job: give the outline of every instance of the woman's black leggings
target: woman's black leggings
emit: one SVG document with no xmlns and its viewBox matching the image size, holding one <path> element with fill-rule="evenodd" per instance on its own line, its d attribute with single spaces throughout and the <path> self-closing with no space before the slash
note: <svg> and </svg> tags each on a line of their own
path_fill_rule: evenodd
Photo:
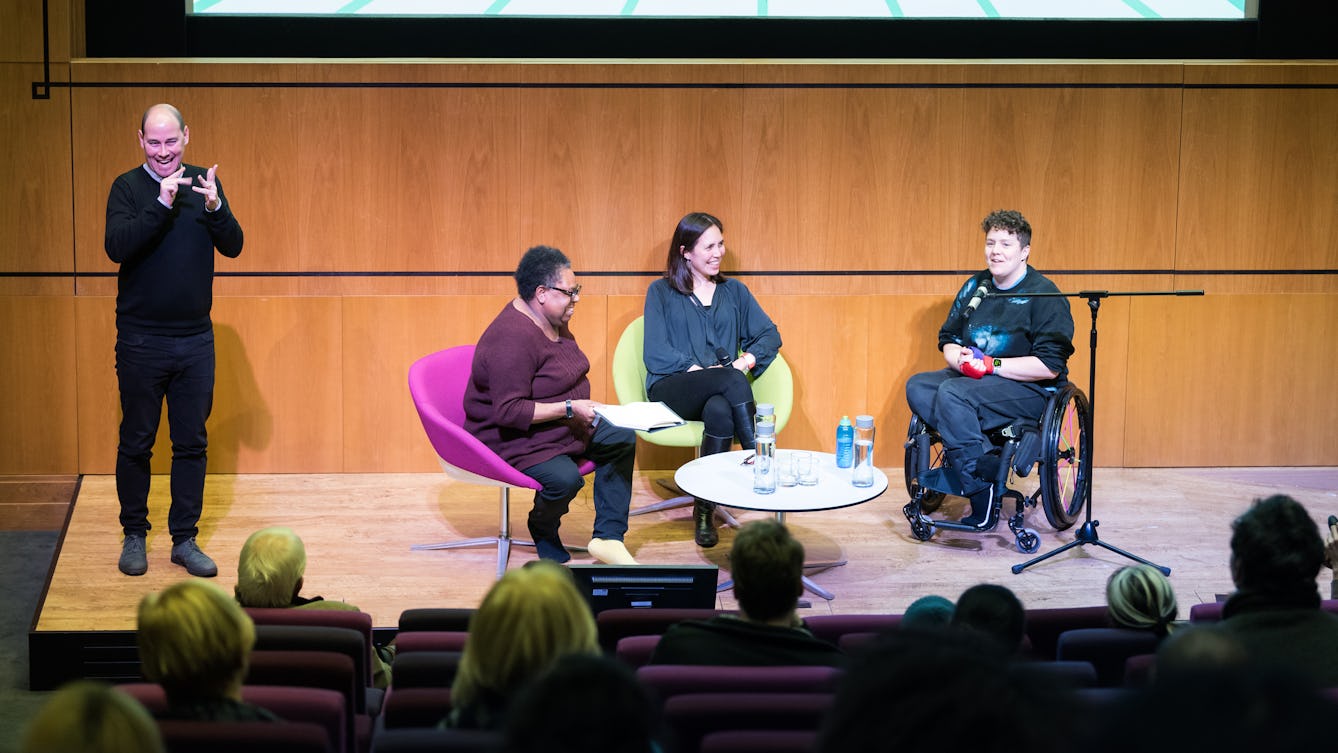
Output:
<svg viewBox="0 0 1338 753">
<path fill-rule="evenodd" d="M 743 372 L 730 367 L 719 367 L 679 373 L 664 378 L 652 385 L 648 392 L 649 399 L 663 402 L 686 420 L 701 420 L 704 424 L 704 433 L 716 437 L 733 437 L 738 435 L 734 422 L 733 406 L 753 401 L 751 386 Z"/>
</svg>

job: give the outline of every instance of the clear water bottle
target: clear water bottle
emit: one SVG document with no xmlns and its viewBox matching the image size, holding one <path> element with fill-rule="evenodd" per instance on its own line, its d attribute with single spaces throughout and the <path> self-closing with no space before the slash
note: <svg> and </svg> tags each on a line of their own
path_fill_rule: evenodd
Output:
<svg viewBox="0 0 1338 753">
<path fill-rule="evenodd" d="M 854 427 L 848 416 L 843 416 L 836 429 L 836 464 L 838 468 L 852 468 L 854 455 Z"/>
<path fill-rule="evenodd" d="M 776 421 L 774 408 L 774 404 L 763 403 L 755 405 L 754 426 L 754 436 L 761 433 L 760 426 L 765 423 L 771 425 L 772 429 L 773 443 L 775 436 L 775 425 Z"/>
<path fill-rule="evenodd" d="M 777 470 L 775 464 L 775 423 L 759 422 L 757 426 L 755 454 L 753 465 L 753 492 L 759 494 L 766 494 L 775 493 L 777 486 Z"/>
<path fill-rule="evenodd" d="M 851 479 L 852 485 L 859 487 L 871 487 L 874 482 L 874 428 L 873 417 L 868 415 L 859 415 L 856 417 L 854 443 L 854 466 Z"/>
</svg>

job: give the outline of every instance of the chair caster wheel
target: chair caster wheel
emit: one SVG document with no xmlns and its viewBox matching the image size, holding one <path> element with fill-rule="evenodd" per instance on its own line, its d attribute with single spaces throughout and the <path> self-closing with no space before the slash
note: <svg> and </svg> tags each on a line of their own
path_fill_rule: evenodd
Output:
<svg viewBox="0 0 1338 753">
<path fill-rule="evenodd" d="M 903 512 L 907 518 L 910 525 L 912 536 L 919 541 L 927 541 L 935 535 L 936 529 L 932 522 L 921 513 L 916 502 L 911 502 L 903 507 Z"/>
<path fill-rule="evenodd" d="M 1016 545 L 1020 552 L 1025 553 L 1032 553 L 1037 551 L 1040 546 L 1040 541 L 1038 533 L 1031 529 L 1025 529 L 1017 536 Z"/>
</svg>

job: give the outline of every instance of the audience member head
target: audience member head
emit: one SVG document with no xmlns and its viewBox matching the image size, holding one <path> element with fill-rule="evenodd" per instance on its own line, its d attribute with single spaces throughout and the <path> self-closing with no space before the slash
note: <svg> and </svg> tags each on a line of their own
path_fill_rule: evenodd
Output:
<svg viewBox="0 0 1338 753">
<path fill-rule="evenodd" d="M 80 680 L 65 685 L 48 699 L 27 726 L 18 748 L 19 753 L 161 753 L 164 749 L 156 723 L 139 702 L 103 683 Z"/>
<path fill-rule="evenodd" d="M 912 602 L 906 609 L 900 623 L 901 629 L 914 630 L 937 630 L 947 626 L 951 623 L 954 611 L 954 604 L 948 599 L 938 595 L 927 595 L 919 598 Z"/>
<path fill-rule="evenodd" d="M 534 299 L 538 287 L 560 284 L 559 280 L 562 270 L 571 267 L 570 261 L 560 249 L 541 245 L 532 247 L 523 255 L 514 274 L 519 296 L 524 301 L 528 302 Z"/>
<path fill-rule="evenodd" d="M 243 607 L 262 608 L 291 606 L 302 586 L 306 562 L 304 543 L 291 528 L 276 526 L 262 529 L 251 534 L 241 549 L 238 564 L 238 578 L 235 590 L 236 599 Z"/>
<path fill-rule="evenodd" d="M 1157 568 L 1144 564 L 1121 567 L 1108 580 L 1106 594 L 1109 618 L 1118 627 L 1149 631 L 1165 636 L 1178 613 L 1178 606 L 1172 586 L 1166 576 Z"/>
<path fill-rule="evenodd" d="M 735 581 L 734 592 L 741 611 L 746 618 L 758 622 L 778 621 L 792 616 L 803 589 L 802 581 L 804 553 L 803 546 L 791 536 L 784 524 L 771 518 L 747 523 L 740 529 L 733 542 L 730 554 L 730 568 Z"/>
<path fill-rule="evenodd" d="M 683 255 L 696 249 L 703 235 L 713 228 L 723 235 L 723 225 L 719 219 L 705 212 L 694 212 L 686 215 L 679 221 L 669 245 L 665 277 L 678 292 L 688 294 L 693 291 L 693 279 L 691 261 Z M 717 273 L 711 277 L 712 282 L 720 283 L 725 281 L 723 273 Z"/>
<path fill-rule="evenodd" d="M 235 601 L 216 585 L 199 579 L 192 579 L 172 584 L 160 592 L 147 594 L 139 604 L 137 640 L 144 677 L 162 685 L 171 703 L 181 699 L 230 697 L 239 700 L 241 682 L 246 672 L 255 637 L 253 621 Z"/>
<path fill-rule="evenodd" d="M 595 654 L 599 652 L 595 622 L 589 608 L 566 569 L 549 561 L 539 560 L 508 572 L 492 586 L 471 620 L 468 637 L 452 689 L 452 704 L 458 707 L 479 704 L 505 704 L 524 685 L 544 671 L 562 656 L 574 653 Z"/>
<path fill-rule="evenodd" d="M 648 753 L 659 749 L 654 742 L 659 735 L 656 710 L 647 693 L 630 669 L 614 659 L 594 654 L 569 654 L 556 660 L 552 666 L 517 696 L 505 730 L 505 749 L 510 753 Z"/>
<path fill-rule="evenodd" d="M 940 753 L 944 751 L 988 751 L 992 753 L 1058 753 L 1071 751 L 1076 718 L 1071 691 L 1047 680 L 1040 674 L 1011 671 L 1009 662 L 996 652 L 980 651 L 978 639 L 964 632 L 889 631 L 852 655 L 820 734 L 816 750 L 822 753 Z"/>
<path fill-rule="evenodd" d="M 993 584 L 979 584 L 969 588 L 958 598 L 950 625 L 987 638 L 998 649 L 1010 655 L 1019 652 L 1025 632 L 1025 610 L 1017 596 L 1008 588 Z"/>
<path fill-rule="evenodd" d="M 1196 675 L 1245 668 L 1249 662 L 1248 654 L 1235 636 L 1213 625 L 1190 625 L 1176 631 L 1158 646 L 1154 671 L 1156 681 L 1160 682 L 1186 675 Z"/>
<path fill-rule="evenodd" d="M 1264 592 L 1315 591 L 1315 581 L 1324 560 L 1324 544 L 1316 524 L 1302 505 L 1290 496 L 1276 495 L 1256 502 L 1234 521 L 1231 542 L 1231 569 L 1234 582 L 1239 590 Z"/>
</svg>

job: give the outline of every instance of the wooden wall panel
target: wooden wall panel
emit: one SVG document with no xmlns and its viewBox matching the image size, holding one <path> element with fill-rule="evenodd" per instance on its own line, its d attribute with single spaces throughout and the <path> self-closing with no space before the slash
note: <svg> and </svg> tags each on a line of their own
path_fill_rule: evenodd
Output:
<svg viewBox="0 0 1338 753">
<path fill-rule="evenodd" d="M 0 272 L 68 273 L 74 270 L 72 224 L 71 219 L 72 173 L 70 161 L 70 136 L 69 89 L 53 87 L 50 100 L 31 99 L 31 84 L 42 79 L 42 65 L 0 63 L 0 165 L 5 165 L 5 179 L 0 182 L 0 266 Z M 53 78 L 67 76 L 64 65 L 52 68 Z"/>
<path fill-rule="evenodd" d="M 780 321 L 801 391 L 790 438 L 827 449 L 835 412 L 873 410 L 885 450 L 908 419 L 901 388 L 910 372 L 939 366 L 932 340 L 952 288 L 981 261 L 979 218 L 1001 205 L 1020 208 L 1036 226 L 1032 260 L 1065 290 L 1206 288 L 1207 300 L 1108 301 L 1102 306 L 1097 460 L 1101 464 L 1336 462 L 1333 454 L 1279 440 L 1239 454 L 1237 439 L 1213 430 L 1186 437 L 1153 430 L 1152 420 L 1177 413 L 1184 375 L 1143 351 L 1162 315 L 1187 342 L 1201 343 L 1220 307 L 1261 335 L 1235 343 L 1242 363 L 1279 362 L 1275 311 L 1279 295 L 1299 293 L 1329 317 L 1333 275 L 1276 272 L 1338 269 L 1337 152 L 1326 139 L 1338 109 L 1333 89 L 1252 86 L 1333 85 L 1338 67 L 1330 64 L 1184 64 L 460 63 L 79 61 L 52 70 L 93 86 L 54 90 L 48 102 L 27 96 L 38 67 L 1 61 L 3 156 L 17 178 L 0 186 L 0 295 L 18 295 L 0 329 L 10 330 L 72 291 L 78 413 L 65 416 L 44 441 L 76 442 L 78 471 L 109 472 L 114 461 L 117 406 L 112 356 L 114 269 L 101 250 L 106 194 L 112 178 L 140 161 L 135 129 L 145 105 L 167 99 L 182 106 L 193 131 L 187 159 L 218 168 L 248 237 L 240 260 L 218 260 L 219 383 L 213 468 L 240 471 L 435 470 L 402 387 L 408 360 L 434 349 L 441 334 L 485 325 L 513 291 L 509 275 L 522 249 L 540 241 L 565 248 L 588 292 L 573 326 L 591 359 L 594 394 L 611 400 L 607 358 L 662 264 L 673 224 L 685 211 L 710 210 L 726 222 L 726 271 L 739 274 Z M 1253 393 L 1252 374 L 1223 371 L 1213 378 L 1221 399 L 1244 403 Z M 1086 383 L 1086 304 L 1075 301 L 1074 381 Z M 670 468 L 688 458 L 643 445 L 641 467 Z M 0 12 L 0 49 L 24 35 L 8 23 L 15 9 Z M 1293 403 L 1265 404 L 1270 425 L 1288 425 Z M 1327 392 L 1307 393 L 1316 411 L 1338 412 Z M 834 359 L 848 346 L 866 359 L 859 369 Z M 314 371 L 331 376 L 312 386 L 292 377 Z M 163 441 L 153 467 L 165 471 L 169 450 Z M 4 359 L 25 358 L 6 341 Z"/>
<path fill-rule="evenodd" d="M 343 372 L 344 457 L 342 467 L 345 472 L 432 472 L 440 469 L 408 393 L 407 372 L 413 361 L 431 353 L 458 345 L 474 343 L 511 296 L 404 296 L 400 297 L 350 297 L 343 300 L 345 338 Z M 577 314 L 588 314 L 583 298 Z"/>
<path fill-rule="evenodd" d="M 343 336 L 339 298 L 300 297 L 251 299 L 224 297 L 215 299 L 214 322 L 217 356 L 215 406 L 210 421 L 210 471 L 219 473 L 318 472 L 342 466 Z"/>
<path fill-rule="evenodd" d="M 75 163 L 87 165 L 76 199 L 80 269 L 101 271 L 114 269 L 102 250 L 106 195 L 113 178 L 143 159 L 135 136 L 143 108 L 155 101 L 171 101 L 180 107 L 192 132 L 185 160 L 198 165 L 218 164 L 218 174 L 247 236 L 244 254 L 226 267 L 232 271 L 324 273 L 514 269 L 515 250 L 523 244 L 516 219 L 522 181 L 517 162 L 518 93 L 505 90 L 467 89 L 220 89 L 183 87 L 160 89 L 79 89 L 75 99 Z M 298 292 L 296 280 L 288 282 L 289 292 Z"/>
<path fill-rule="evenodd" d="M 77 339 L 77 391 L 78 421 L 73 430 L 77 435 L 79 451 L 78 473 L 93 474 L 114 473 L 120 416 L 119 392 L 115 368 L 115 297 L 91 296 L 75 296 L 74 301 Z M 160 430 L 155 446 L 154 472 L 165 472 L 167 468 L 165 457 L 171 454 L 165 424 Z"/>
<path fill-rule="evenodd" d="M 43 2 L 21 2 L 17 1 L 0 3 L 0 63 L 22 62 L 29 63 L 41 63 L 43 59 L 43 5 L 47 7 L 48 25 L 50 30 L 49 45 L 49 54 L 52 61 L 68 61 L 70 57 L 72 0 L 47 0 Z M 41 80 L 40 76 L 31 80 Z"/>
<path fill-rule="evenodd" d="M 1251 270 L 1338 269 L 1338 149 L 1332 137 L 1332 124 L 1338 121 L 1338 88 L 1320 89 L 1198 89 L 1185 91 L 1185 134 L 1179 180 L 1180 220 L 1177 230 L 1177 268 L 1185 271 L 1230 269 Z"/>
<path fill-rule="evenodd" d="M 338 298 L 241 299 L 216 297 L 213 316 L 217 365 L 214 408 L 208 423 L 210 473 L 329 472 L 342 468 L 342 333 Z M 79 337 L 80 473 L 111 473 L 114 469 L 120 413 L 114 361 L 114 300 L 81 296 L 78 300 Z M 171 453 L 165 413 L 151 463 L 155 474 L 168 472 Z"/>
<path fill-rule="evenodd" d="M 1326 344 L 1338 337 L 1338 294 L 1274 296 L 1264 295 L 1208 296 L 1191 306 L 1178 299 L 1149 298 L 1135 301 L 1131 311 L 1125 464 L 1138 467 L 1286 465 L 1338 465 L 1338 425 L 1332 419 L 1338 413 L 1331 371 L 1324 367 Z"/>
<path fill-rule="evenodd" d="M 68 296 L 0 296 L 0 383 L 0 451 L 0 474 L 67 474 L 75 472 L 78 462 L 76 431 L 78 424 L 76 393 L 75 325 L 73 299 Z"/>
</svg>

